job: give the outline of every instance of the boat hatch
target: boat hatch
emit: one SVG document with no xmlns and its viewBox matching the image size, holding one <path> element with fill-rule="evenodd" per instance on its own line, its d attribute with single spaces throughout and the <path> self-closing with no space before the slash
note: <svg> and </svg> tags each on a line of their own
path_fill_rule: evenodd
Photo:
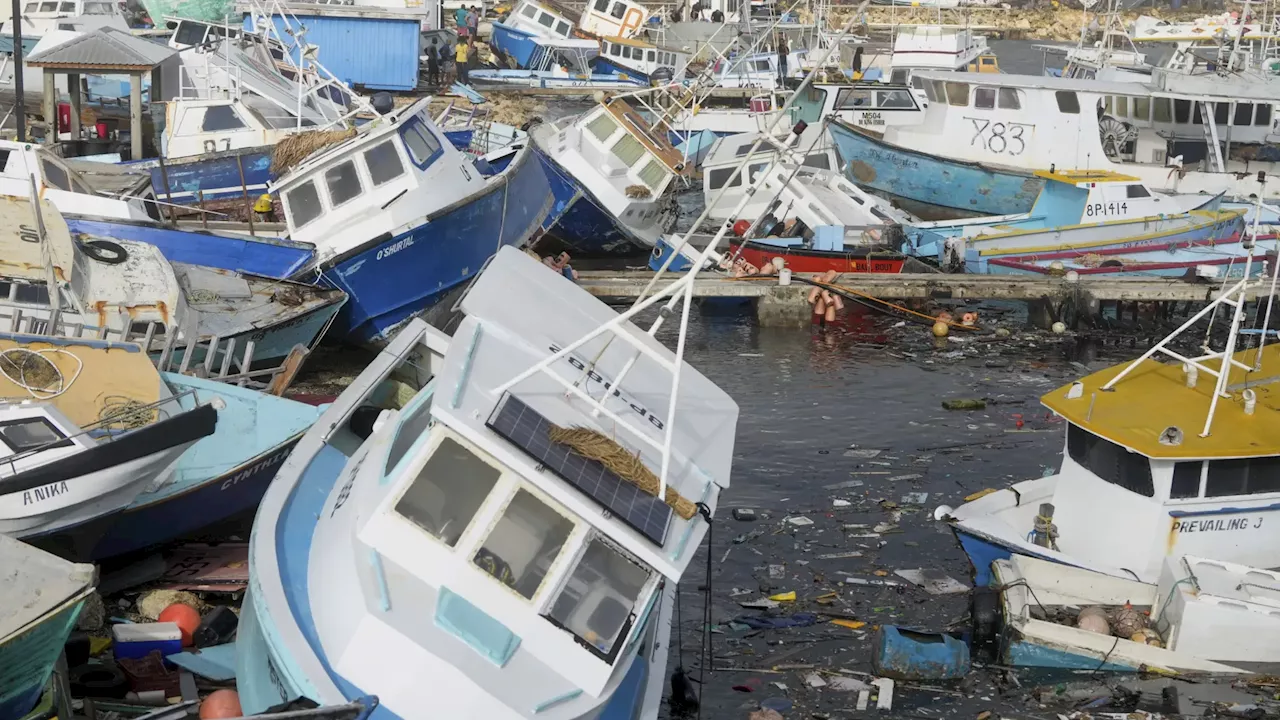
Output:
<svg viewBox="0 0 1280 720">
<path fill-rule="evenodd" d="M 646 602 L 658 585 L 658 574 L 527 479 L 439 423 L 435 423 L 425 443 L 426 460 L 411 481 L 389 498 L 390 515 L 405 521 L 445 549 L 443 567 L 432 550 L 432 575 L 450 579 L 437 605 L 436 623 L 500 666 L 514 654 L 522 639 L 505 628 L 519 628 L 527 642 L 543 631 L 529 628 L 538 618 L 571 634 L 577 644 L 601 661 L 612 665 L 627 644 Z M 506 416 L 499 411 L 496 421 L 515 420 L 528 432 L 524 405 L 512 405 L 509 397 Z M 412 436 L 428 406 L 401 416 L 401 434 Z M 506 600 L 495 605 L 507 610 L 493 613 L 494 603 L 481 599 L 501 590 L 518 604 Z M 395 468 L 400 464 L 395 442 L 386 467 Z M 378 549 L 393 558 L 406 548 L 386 546 Z"/>
<path fill-rule="evenodd" d="M 0 460 L 17 455 L 54 447 L 66 446 L 71 444 L 68 433 L 56 425 L 41 406 L 30 406 L 31 413 L 25 417 L 6 417 L 0 424 Z"/>
</svg>

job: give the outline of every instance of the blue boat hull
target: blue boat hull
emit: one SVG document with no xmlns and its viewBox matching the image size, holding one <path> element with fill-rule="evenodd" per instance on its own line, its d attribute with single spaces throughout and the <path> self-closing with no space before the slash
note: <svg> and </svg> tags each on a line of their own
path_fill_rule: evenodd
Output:
<svg viewBox="0 0 1280 720">
<path fill-rule="evenodd" d="M 159 200 L 179 204 L 193 205 L 203 201 L 215 201 L 257 196 L 267 192 L 268 181 L 276 179 L 270 170 L 272 148 L 268 146 L 226 151 L 165 161 L 163 170 L 158 161 L 146 161 L 132 165 L 146 167 L 150 171 L 153 191 Z M 243 167 L 243 184 L 240 168 Z"/>
<path fill-rule="evenodd" d="M 619 63 L 608 56 L 601 55 L 591 60 L 591 67 L 594 73 L 621 76 L 650 85 L 651 79 L 648 74 Z"/>
<path fill-rule="evenodd" d="M 846 174 L 852 182 L 896 199 L 956 212 L 993 215 L 1030 212 L 1045 181 L 1030 175 L 994 170 L 977 164 L 951 160 L 905 149 L 872 137 L 836 120 L 828 127 Z"/>
<path fill-rule="evenodd" d="M 83 603 L 82 599 L 62 606 L 27 629 L 0 645 L 0 676 L 5 682 L 0 685 L 0 720 L 17 720 L 31 711 L 39 702 L 57 660 L 80 612 Z"/>
<path fill-rule="evenodd" d="M 528 68 L 530 60 L 538 47 L 531 33 L 517 29 L 500 22 L 493 22 L 489 43 L 490 47 L 501 52 L 511 59 L 518 68 Z"/>
<path fill-rule="evenodd" d="M 598 201 L 593 194 L 549 156 L 538 150 L 537 155 L 549 181 L 555 204 L 543 227 L 546 234 L 562 243 L 574 254 L 583 257 L 628 257 L 648 252 L 648 247 L 632 237 L 610 213 Z"/>
<path fill-rule="evenodd" d="M 156 246 L 170 262 L 177 262 L 248 273 L 265 277 L 284 279 L 296 274 L 311 261 L 314 251 L 311 246 L 267 237 L 251 238 L 237 238 L 205 232 L 181 230 L 141 221 L 107 220 L 66 215 L 66 220 L 73 237 L 134 240 Z"/>
<path fill-rule="evenodd" d="M 336 331 L 355 342 L 375 345 L 386 341 L 402 323 L 433 307 L 451 291 L 461 288 L 479 273 L 488 259 L 503 245 L 523 246 L 543 223 L 554 202 L 542 165 L 525 151 L 503 173 L 504 182 L 491 182 L 485 189 L 402 234 L 363 245 L 321 266 L 322 282 L 345 291 L 349 298 L 336 324 Z"/>
</svg>

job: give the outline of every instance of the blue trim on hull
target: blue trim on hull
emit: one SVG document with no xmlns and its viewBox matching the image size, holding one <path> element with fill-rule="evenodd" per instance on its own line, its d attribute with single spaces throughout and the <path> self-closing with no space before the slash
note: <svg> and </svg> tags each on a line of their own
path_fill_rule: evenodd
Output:
<svg viewBox="0 0 1280 720">
<path fill-rule="evenodd" d="M 253 147 L 165 161 L 163 173 L 158 161 L 134 164 L 149 167 L 153 191 L 159 200 L 170 201 L 167 196 L 172 195 L 172 203 L 193 205 L 199 203 L 201 190 L 205 201 L 243 198 L 244 192 L 241 180 L 239 158 L 243 164 L 244 178 L 250 197 L 265 193 L 268 182 L 276 178 L 270 170 L 271 147 Z M 167 191 L 164 179 L 166 175 L 168 180 Z"/>
<path fill-rule="evenodd" d="M 310 262 L 315 250 L 309 245 L 270 238 L 237 238 L 203 232 L 174 229 L 152 223 L 82 218 L 66 216 L 67 225 L 73 236 L 80 234 L 108 239 L 121 239 L 142 242 L 158 247 L 168 261 L 204 266 L 280 279 L 288 278 L 298 272 Z"/>
<path fill-rule="evenodd" d="M 1108 661 L 1100 663 L 1100 659 L 1090 655 L 1080 654 L 1023 641 L 1017 641 L 1009 644 L 1003 655 L 1002 662 L 1010 666 L 1019 667 L 1033 667 L 1053 669 L 1085 670 L 1107 672 L 1136 672 L 1138 668 Z"/>
<path fill-rule="evenodd" d="M 555 201 L 554 209 L 543 226 L 547 233 L 567 246 L 576 254 L 583 257 L 627 257 L 650 251 L 647 247 L 632 239 L 631 235 L 623 229 L 617 219 L 601 206 L 592 194 L 554 160 L 540 150 L 535 150 L 549 182 Z"/>
<path fill-rule="evenodd" d="M 0 700 L 0 720 L 17 720 L 31 711 L 40 700 L 55 664 L 83 606 L 83 599 L 60 608 L 19 632 L 0 646 L 0 665 L 6 672 L 8 684 L 0 687 L 0 693 L 10 696 Z"/>
<path fill-rule="evenodd" d="M 517 29 L 502 22 L 493 22 L 489 43 L 491 47 L 502 52 L 513 60 L 518 68 L 528 68 L 529 62 L 538 46 L 532 33 Z"/>
<path fill-rule="evenodd" d="M 850 129 L 838 121 L 830 124 L 830 132 L 849 180 L 867 188 L 908 200 L 943 208 L 994 215 L 1030 212 L 1045 181 L 1033 176 L 997 171 L 977 164 L 951 160 L 901 148 Z"/>
<path fill-rule="evenodd" d="M 992 563 L 997 560 L 1007 559 L 1012 556 L 1012 551 L 1006 547 L 968 533 L 952 524 L 953 531 L 960 543 L 961 547 L 973 565 L 974 587 L 983 587 L 991 585 L 994 579 L 992 571 Z"/>
<path fill-rule="evenodd" d="M 592 73 L 625 76 L 629 79 L 637 80 L 645 84 L 651 84 L 651 79 L 648 74 L 614 61 L 610 56 L 598 55 L 591 62 Z"/>
<path fill-rule="evenodd" d="M 459 204 L 400 235 L 380 238 L 322 267 L 322 282 L 345 291 L 350 298 L 335 324 L 338 332 L 359 343 L 383 342 L 400 324 L 433 306 L 450 291 L 470 281 L 501 246 L 523 246 L 544 221 L 553 199 L 541 164 L 527 155 L 505 170 L 506 182 L 495 182 Z"/>
</svg>

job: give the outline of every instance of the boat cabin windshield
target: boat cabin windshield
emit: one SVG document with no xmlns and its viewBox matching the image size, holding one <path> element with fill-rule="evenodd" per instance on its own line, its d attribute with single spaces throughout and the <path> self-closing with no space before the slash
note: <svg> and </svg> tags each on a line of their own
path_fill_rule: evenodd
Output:
<svg viewBox="0 0 1280 720">
<path fill-rule="evenodd" d="M 1155 492 L 1149 457 L 1134 452 L 1074 425 L 1069 425 L 1067 436 L 1067 449 L 1069 457 L 1075 462 L 1104 481 L 1146 497 L 1154 497 Z"/>
<path fill-rule="evenodd" d="M 34 416 L 0 423 L 0 459 L 24 453 L 38 450 L 58 444 L 68 444 L 67 436 L 42 416 Z"/>
<path fill-rule="evenodd" d="M 519 474 L 480 452 L 441 425 L 434 426 L 432 437 L 438 439 L 425 463 L 394 504 L 394 512 L 449 549 L 455 561 L 487 576 L 493 590 L 505 590 L 528 604 L 531 612 L 573 635 L 579 645 L 609 664 L 617 658 L 647 598 L 656 590 L 655 572 Z M 418 440 L 427 413 L 426 405 L 403 416 L 385 468 L 394 468 Z M 449 627 L 455 621 L 447 619 L 441 626 Z"/>
</svg>

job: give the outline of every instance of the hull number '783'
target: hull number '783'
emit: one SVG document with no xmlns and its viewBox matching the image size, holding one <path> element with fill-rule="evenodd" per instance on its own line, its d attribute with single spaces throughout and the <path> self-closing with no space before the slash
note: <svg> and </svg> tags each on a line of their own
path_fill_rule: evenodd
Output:
<svg viewBox="0 0 1280 720">
<path fill-rule="evenodd" d="M 1021 155 L 1027 148 L 1027 143 L 1036 126 L 1030 124 L 993 122 L 985 118 L 969 117 L 975 131 L 971 139 L 971 146 L 980 147 L 985 151 L 1013 156 Z"/>
</svg>

